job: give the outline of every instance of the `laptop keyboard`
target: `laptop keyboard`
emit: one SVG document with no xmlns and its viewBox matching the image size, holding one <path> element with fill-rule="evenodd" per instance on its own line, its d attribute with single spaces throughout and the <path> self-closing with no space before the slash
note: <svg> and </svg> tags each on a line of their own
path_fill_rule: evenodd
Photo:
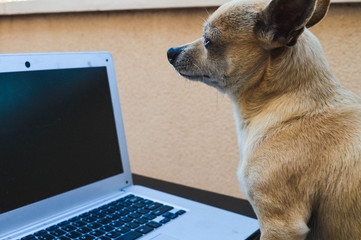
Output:
<svg viewBox="0 0 361 240">
<path fill-rule="evenodd" d="M 114 239 L 119 240 L 133 240 L 139 238 L 184 214 L 187 211 L 181 210 L 176 210 L 173 206 L 166 205 L 133 195 L 131 194 L 105 205 L 47 228 L 30 235 L 21 238 L 21 240 L 32 240 L 36 239 L 45 240 L 50 240 L 54 239 L 65 240 L 73 239 L 82 240 L 89 240 L 93 239 L 108 240 Z"/>
</svg>

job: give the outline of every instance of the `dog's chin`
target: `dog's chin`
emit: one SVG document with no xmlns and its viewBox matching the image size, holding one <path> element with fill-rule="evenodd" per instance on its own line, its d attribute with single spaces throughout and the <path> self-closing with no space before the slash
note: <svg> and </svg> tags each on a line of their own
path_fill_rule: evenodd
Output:
<svg viewBox="0 0 361 240">
<path fill-rule="evenodd" d="M 221 90 L 217 80 L 207 75 L 192 75 L 186 74 L 179 72 L 179 74 L 183 77 L 193 81 L 197 81 L 202 82 L 206 84 L 219 90 Z"/>
<path fill-rule="evenodd" d="M 206 79 L 212 79 L 207 75 L 194 75 L 186 74 L 179 72 L 179 73 L 181 76 L 186 78 L 190 80 L 197 81 L 202 81 Z"/>
</svg>

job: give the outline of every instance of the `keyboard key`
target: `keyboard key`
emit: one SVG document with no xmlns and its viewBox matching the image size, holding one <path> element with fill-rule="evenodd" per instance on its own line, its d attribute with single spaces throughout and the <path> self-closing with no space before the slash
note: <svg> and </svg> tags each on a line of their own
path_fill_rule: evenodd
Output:
<svg viewBox="0 0 361 240">
<path fill-rule="evenodd" d="M 144 199 L 136 196 L 134 196 L 126 199 L 128 200 L 126 201 L 130 202 L 135 203 L 140 201 Z"/>
<path fill-rule="evenodd" d="M 108 224 L 108 223 L 112 222 L 112 219 L 111 219 L 107 217 L 102 219 L 101 219 L 96 222 L 103 224 L 104 226 L 104 224 Z"/>
<path fill-rule="evenodd" d="M 94 222 L 96 223 L 90 223 L 86 226 L 93 229 L 96 229 L 102 226 L 101 224 Z"/>
<path fill-rule="evenodd" d="M 47 231 L 43 230 L 41 230 L 33 234 L 36 236 L 40 236 L 43 235 L 47 233 Z"/>
<path fill-rule="evenodd" d="M 107 210 L 102 210 L 101 213 L 108 215 L 113 213 L 117 210 L 109 209 L 105 209 Z"/>
<path fill-rule="evenodd" d="M 151 212 L 153 214 L 158 216 L 164 214 L 164 213 L 169 211 L 173 209 L 173 207 L 165 205 Z"/>
<path fill-rule="evenodd" d="M 76 227 L 81 227 L 86 225 L 88 223 L 81 221 L 75 221 L 77 222 L 73 222 L 72 225 Z"/>
<path fill-rule="evenodd" d="M 139 203 L 135 203 L 131 206 L 135 206 L 137 208 L 142 208 L 146 205 L 142 202 L 137 202 Z"/>
<path fill-rule="evenodd" d="M 156 222 L 152 221 L 146 224 L 146 225 L 153 228 L 157 228 L 161 226 L 162 225 Z"/>
<path fill-rule="evenodd" d="M 69 221 L 71 222 L 75 222 L 80 220 L 80 218 L 81 217 L 77 216 L 75 217 L 74 217 L 68 220 Z"/>
<path fill-rule="evenodd" d="M 133 229 L 139 227 L 139 224 L 135 222 L 132 222 L 125 224 L 125 228 L 126 227 Z"/>
<path fill-rule="evenodd" d="M 138 232 L 132 231 L 118 238 L 115 239 L 117 240 L 134 240 L 142 236 L 142 234 Z"/>
<path fill-rule="evenodd" d="M 114 227 L 109 225 L 106 225 L 100 228 L 99 229 L 105 232 L 108 232 L 114 230 Z"/>
<path fill-rule="evenodd" d="M 121 233 L 114 231 L 112 231 L 107 233 L 106 232 L 105 236 L 111 238 L 116 238 L 122 235 L 121 234 Z"/>
<path fill-rule="evenodd" d="M 65 235 L 65 236 L 70 238 L 73 239 L 77 238 L 78 237 L 82 235 L 78 232 L 74 231 L 72 232 L 71 232 Z"/>
<path fill-rule="evenodd" d="M 85 218 L 90 216 L 90 212 L 85 212 L 87 213 L 84 213 L 78 216 L 81 218 Z"/>
<path fill-rule="evenodd" d="M 93 229 L 87 227 L 84 227 L 77 229 L 77 231 L 84 234 L 89 232 L 93 230 Z"/>
<path fill-rule="evenodd" d="M 106 215 L 102 213 L 94 213 L 90 216 L 100 219 L 101 219 L 105 217 Z"/>
<path fill-rule="evenodd" d="M 141 202 L 147 205 L 149 205 L 153 203 L 154 202 L 148 199 L 145 199 L 142 201 Z"/>
<path fill-rule="evenodd" d="M 151 214 L 146 214 L 142 217 L 149 220 L 152 220 L 158 216 Z"/>
<path fill-rule="evenodd" d="M 121 203 L 122 206 L 127 207 L 133 204 L 130 202 L 125 202 L 125 201 Z"/>
<path fill-rule="evenodd" d="M 90 240 L 97 239 L 95 237 L 87 234 L 85 235 L 83 235 L 78 238 L 78 240 Z"/>
<path fill-rule="evenodd" d="M 164 224 L 169 222 L 171 220 L 169 218 L 165 218 L 161 220 L 160 223 Z"/>
<path fill-rule="evenodd" d="M 56 225 L 63 227 L 61 226 L 65 226 L 71 223 L 68 221 L 64 221 Z"/>
<path fill-rule="evenodd" d="M 129 217 L 134 218 L 138 218 L 142 216 L 142 214 L 136 212 L 134 213 L 129 214 Z"/>
<path fill-rule="evenodd" d="M 111 240 L 111 238 L 104 236 L 102 236 L 98 239 L 105 240 Z"/>
<path fill-rule="evenodd" d="M 30 235 L 26 236 L 20 239 L 23 240 L 36 240 L 36 237 L 33 235 Z"/>
<path fill-rule="evenodd" d="M 151 204 L 146 207 L 145 208 L 149 210 L 154 210 L 164 205 L 155 202 Z"/>
<path fill-rule="evenodd" d="M 131 222 L 133 219 L 134 218 L 126 217 L 121 217 L 119 220 L 125 223 Z"/>
<path fill-rule="evenodd" d="M 96 237 L 97 237 L 101 236 L 105 234 L 105 232 L 98 229 L 97 229 L 93 231 L 88 234 L 95 236 Z"/>
<path fill-rule="evenodd" d="M 126 233 L 130 231 L 131 229 L 127 227 L 123 226 L 121 227 L 116 229 L 116 231 L 122 233 Z"/>
<path fill-rule="evenodd" d="M 55 237 L 49 234 L 45 234 L 38 236 L 37 239 L 42 240 L 50 240 L 55 239 Z"/>
<path fill-rule="evenodd" d="M 70 238 L 63 236 L 62 236 L 57 239 L 61 240 L 72 240 Z"/>
<path fill-rule="evenodd" d="M 63 226 L 62 229 L 68 232 L 70 232 L 76 229 L 77 228 L 71 225 L 65 225 L 67 226 Z"/>
<path fill-rule="evenodd" d="M 137 218 L 139 219 L 135 219 L 134 221 L 140 224 L 144 224 L 148 222 L 149 220 L 145 218 Z"/>
<path fill-rule="evenodd" d="M 124 223 L 125 222 L 118 221 L 114 221 L 108 224 L 114 227 L 119 227 L 123 225 Z"/>
<path fill-rule="evenodd" d="M 50 234 L 59 237 L 57 236 L 61 236 L 65 234 L 66 234 L 66 232 L 62 230 L 58 229 L 55 230 L 51 231 L 50 230 Z"/>
<path fill-rule="evenodd" d="M 94 222 L 98 220 L 97 218 L 90 216 L 82 218 L 82 220 L 88 223 Z"/>
<path fill-rule="evenodd" d="M 127 216 L 125 215 L 129 214 L 129 212 L 124 210 L 119 210 L 121 211 L 117 211 L 117 215 L 118 214 L 122 216 Z"/>
<path fill-rule="evenodd" d="M 120 218 L 121 216 L 122 215 L 116 213 L 109 216 L 109 218 L 113 220 L 116 220 Z"/>
<path fill-rule="evenodd" d="M 115 205 L 112 207 L 116 207 L 116 206 L 120 208 L 123 208 L 125 206 L 123 201 L 117 201 Z"/>
<path fill-rule="evenodd" d="M 123 206 L 119 205 L 114 205 L 116 206 L 112 206 L 111 209 L 113 209 L 117 211 L 121 210 L 122 208 L 123 210 Z"/>
<path fill-rule="evenodd" d="M 182 215 L 187 212 L 183 210 L 180 210 L 175 213 L 175 214 L 180 215 Z"/>
<path fill-rule="evenodd" d="M 167 218 L 174 219 L 178 217 L 178 215 L 168 212 L 162 215 L 162 216 Z"/>
<path fill-rule="evenodd" d="M 58 226 L 56 225 L 54 225 L 45 229 L 48 231 L 52 231 L 58 229 Z"/>
<path fill-rule="evenodd" d="M 129 212 L 134 212 L 138 210 L 139 209 L 133 206 L 130 206 L 123 209 Z"/>
<path fill-rule="evenodd" d="M 153 228 L 145 225 L 143 226 L 142 226 L 136 229 L 135 231 L 139 232 L 140 233 L 144 234 L 148 233 L 153 230 Z"/>
<path fill-rule="evenodd" d="M 150 210 L 146 209 L 138 209 L 137 212 L 142 214 L 146 214 L 150 212 Z"/>
</svg>

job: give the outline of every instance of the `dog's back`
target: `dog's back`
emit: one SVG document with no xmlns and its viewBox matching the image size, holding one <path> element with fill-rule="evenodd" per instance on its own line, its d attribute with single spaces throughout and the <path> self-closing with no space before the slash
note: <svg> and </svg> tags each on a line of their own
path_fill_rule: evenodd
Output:
<svg viewBox="0 0 361 240">
<path fill-rule="evenodd" d="M 329 116 L 322 116 L 320 121 L 313 121 L 315 133 L 314 135 L 318 135 L 318 142 L 314 143 L 316 148 L 319 147 L 317 162 L 313 167 L 318 168 L 314 173 L 320 175 L 312 176 L 304 176 L 316 182 L 315 195 L 312 204 L 312 213 L 311 220 L 309 224 L 311 229 L 310 239 L 361 239 L 361 166 L 361 105 L 351 105 L 342 107 L 329 113 Z"/>
<path fill-rule="evenodd" d="M 260 219 L 264 218 L 266 231 L 270 231 L 275 238 L 264 238 L 268 239 L 287 239 L 303 239 L 310 228 L 311 230 L 307 239 L 340 239 L 361 239 L 361 99 L 341 85 L 333 75 L 323 55 L 322 49 L 318 41 L 307 29 L 299 40 L 298 44 L 278 54 L 269 65 L 269 80 L 242 95 L 237 101 L 243 119 L 242 123 L 247 133 L 239 148 L 243 148 L 242 163 L 239 172 L 239 178 Z M 286 221 L 290 226 L 282 226 Z M 276 233 L 280 227 L 284 230 Z"/>
<path fill-rule="evenodd" d="M 291 222 L 293 217 L 295 221 L 303 220 L 311 230 L 308 239 L 340 239 L 361 239 L 361 129 L 361 105 L 343 107 L 338 105 L 338 109 L 331 109 L 318 113 L 290 119 L 279 126 L 275 125 L 263 134 L 264 139 L 258 142 L 258 146 L 248 159 L 249 168 L 242 169 L 248 174 L 247 178 L 263 178 L 252 182 L 248 182 L 247 186 L 249 197 L 256 207 L 262 206 L 261 216 L 266 212 L 273 215 L 267 220 L 276 222 L 278 218 Z M 269 224 L 277 229 L 278 225 Z M 269 202 L 270 206 L 264 203 Z M 259 171 L 254 169 L 264 169 Z"/>
</svg>

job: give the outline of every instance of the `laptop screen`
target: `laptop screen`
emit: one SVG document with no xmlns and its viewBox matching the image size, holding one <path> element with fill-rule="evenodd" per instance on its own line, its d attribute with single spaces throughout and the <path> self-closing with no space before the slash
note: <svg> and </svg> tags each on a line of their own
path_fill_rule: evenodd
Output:
<svg viewBox="0 0 361 240">
<path fill-rule="evenodd" d="M 123 172 L 110 92 L 106 67 L 92 67 L 86 68 L 0 73 L 0 214 L 67 191 L 110 177 Z"/>
</svg>

